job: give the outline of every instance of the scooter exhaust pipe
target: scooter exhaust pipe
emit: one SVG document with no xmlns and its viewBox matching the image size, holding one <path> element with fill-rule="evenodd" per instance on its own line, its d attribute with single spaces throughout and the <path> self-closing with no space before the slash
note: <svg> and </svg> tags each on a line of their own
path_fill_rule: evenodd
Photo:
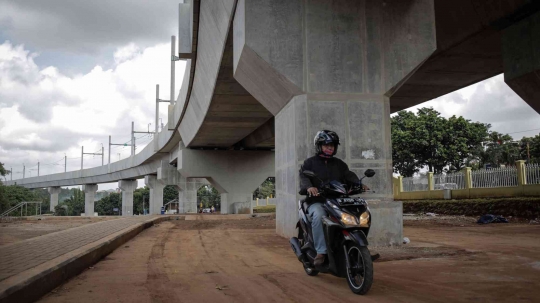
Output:
<svg viewBox="0 0 540 303">
<path fill-rule="evenodd" d="M 297 237 L 292 237 L 290 240 L 290 244 L 292 249 L 296 255 L 298 259 L 298 260 L 302 262 L 303 260 L 302 252 L 300 247 L 300 243 Z"/>
</svg>

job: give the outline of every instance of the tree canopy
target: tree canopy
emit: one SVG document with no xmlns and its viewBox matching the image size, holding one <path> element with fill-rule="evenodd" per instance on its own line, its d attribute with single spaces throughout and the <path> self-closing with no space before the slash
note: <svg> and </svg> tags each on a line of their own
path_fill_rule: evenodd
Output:
<svg viewBox="0 0 540 303">
<path fill-rule="evenodd" d="M 443 117 L 434 108 L 419 108 L 416 114 L 408 111 L 401 111 L 391 119 L 392 156 L 394 172 L 404 176 L 411 176 L 418 172 L 423 167 L 427 167 L 429 171 L 436 173 L 456 171 L 468 166 L 475 168 L 480 168 L 487 164 L 495 166 L 512 164 L 519 159 L 527 160 L 529 158 L 530 162 L 540 162 L 540 135 L 530 138 L 524 138 L 520 141 L 514 141 L 511 135 L 490 131 L 491 125 L 479 122 L 473 122 L 462 117 L 453 116 L 447 119 Z M 530 147 L 527 155 L 527 143 Z"/>
</svg>

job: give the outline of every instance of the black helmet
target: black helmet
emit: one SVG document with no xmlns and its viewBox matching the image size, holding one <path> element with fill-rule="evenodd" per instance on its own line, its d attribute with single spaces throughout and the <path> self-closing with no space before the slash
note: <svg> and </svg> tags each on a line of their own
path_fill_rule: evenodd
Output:
<svg viewBox="0 0 540 303">
<path fill-rule="evenodd" d="M 333 156 L 337 153 L 338 147 L 339 143 L 340 145 L 339 136 L 334 131 L 326 130 L 320 130 L 322 131 L 318 131 L 314 138 L 314 143 L 316 150 L 316 154 L 318 155 L 322 155 L 322 145 L 330 144 L 334 143 L 334 151 L 332 155 Z"/>
</svg>

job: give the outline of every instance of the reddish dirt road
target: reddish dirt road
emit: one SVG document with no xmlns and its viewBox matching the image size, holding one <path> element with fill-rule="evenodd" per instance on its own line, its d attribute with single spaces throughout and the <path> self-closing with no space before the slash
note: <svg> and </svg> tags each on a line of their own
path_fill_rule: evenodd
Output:
<svg viewBox="0 0 540 303">
<path fill-rule="evenodd" d="M 400 248 L 370 248 L 381 253 L 382 257 L 375 265 L 375 277 L 373 287 L 367 296 L 360 297 L 351 293 L 344 279 L 322 274 L 315 277 L 307 276 L 292 252 L 286 239 L 274 234 L 275 219 L 269 217 L 243 220 L 211 221 L 168 221 L 147 230 L 91 268 L 44 297 L 40 302 L 301 302 L 515 302 L 540 302 L 540 225 L 506 224 L 477 226 L 469 222 L 458 225 L 440 224 L 436 221 L 405 221 L 405 235 L 411 239 L 411 243 Z"/>
</svg>

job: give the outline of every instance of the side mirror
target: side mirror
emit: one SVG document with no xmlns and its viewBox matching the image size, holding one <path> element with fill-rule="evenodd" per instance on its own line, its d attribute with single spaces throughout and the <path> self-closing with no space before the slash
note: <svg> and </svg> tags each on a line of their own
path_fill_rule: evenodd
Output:
<svg viewBox="0 0 540 303">
<path fill-rule="evenodd" d="M 318 176 L 313 172 L 308 170 L 305 170 L 301 173 L 305 176 L 310 178 L 314 178 Z"/>
<path fill-rule="evenodd" d="M 369 169 L 365 171 L 364 175 L 369 178 L 374 176 L 375 175 L 375 171 L 373 169 Z"/>
</svg>

